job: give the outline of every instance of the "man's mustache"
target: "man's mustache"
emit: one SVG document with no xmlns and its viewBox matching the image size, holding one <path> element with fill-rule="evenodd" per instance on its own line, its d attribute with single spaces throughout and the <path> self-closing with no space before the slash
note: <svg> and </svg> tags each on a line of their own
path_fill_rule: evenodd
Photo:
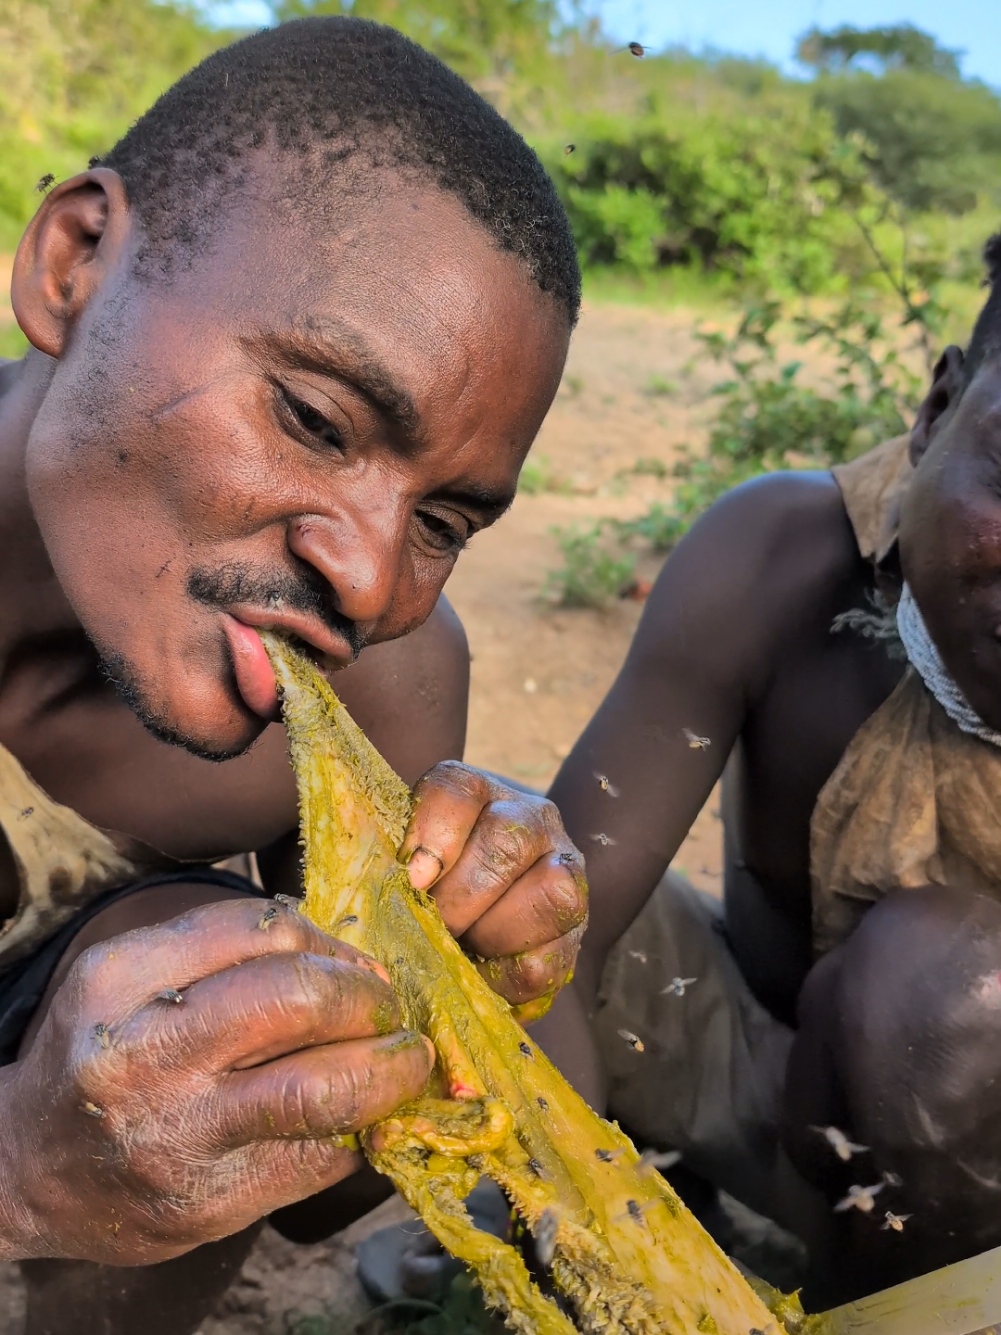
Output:
<svg viewBox="0 0 1001 1335">
<path fill-rule="evenodd" d="M 200 603 L 226 611 L 235 604 L 248 604 L 280 613 L 284 608 L 314 616 L 349 644 L 356 658 L 367 641 L 357 624 L 334 608 L 330 588 L 319 574 L 306 567 L 297 576 L 287 572 L 274 572 L 264 575 L 245 566 L 228 564 L 215 569 L 194 569 L 189 576 L 186 585 L 188 595 Z"/>
</svg>

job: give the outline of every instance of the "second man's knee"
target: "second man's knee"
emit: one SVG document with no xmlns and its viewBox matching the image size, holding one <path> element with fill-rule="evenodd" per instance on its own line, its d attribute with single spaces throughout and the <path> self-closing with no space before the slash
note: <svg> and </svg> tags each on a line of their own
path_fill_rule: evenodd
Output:
<svg viewBox="0 0 1001 1335">
<path fill-rule="evenodd" d="M 896 892 L 874 908 L 842 949 L 833 1003 L 832 1053 L 854 1132 L 886 1155 L 902 1154 L 907 1160 L 959 1156 L 1001 1132 L 1001 904 L 967 892 L 934 888 Z"/>
</svg>

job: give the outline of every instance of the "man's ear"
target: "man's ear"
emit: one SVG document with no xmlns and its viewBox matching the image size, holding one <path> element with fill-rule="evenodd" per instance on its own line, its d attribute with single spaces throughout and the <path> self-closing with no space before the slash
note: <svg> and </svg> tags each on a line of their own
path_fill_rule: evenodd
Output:
<svg viewBox="0 0 1001 1335">
<path fill-rule="evenodd" d="M 130 240 L 132 225 L 124 184 L 119 174 L 107 168 L 94 168 L 59 185 L 48 195 L 24 233 L 15 257 L 11 290 L 13 311 L 19 326 L 34 347 L 52 357 L 61 357 L 74 323 L 105 276 L 114 267 Z"/>
<path fill-rule="evenodd" d="M 911 463 L 916 466 L 929 446 L 943 417 L 958 401 L 964 386 L 964 353 L 958 346 L 952 345 L 945 349 L 934 369 L 931 388 L 920 408 L 911 434 L 910 449 Z"/>
</svg>

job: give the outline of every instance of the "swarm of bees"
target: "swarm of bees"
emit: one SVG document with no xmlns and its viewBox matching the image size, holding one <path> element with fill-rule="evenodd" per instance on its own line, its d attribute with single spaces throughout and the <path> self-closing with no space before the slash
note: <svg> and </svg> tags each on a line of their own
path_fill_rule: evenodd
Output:
<svg viewBox="0 0 1001 1335">
<path fill-rule="evenodd" d="M 904 1185 L 900 1176 L 892 1172 L 884 1172 L 881 1181 L 870 1186 L 853 1185 L 849 1187 L 847 1195 L 833 1206 L 835 1212 L 845 1212 L 854 1208 L 867 1216 L 875 1209 L 875 1198 L 885 1187 L 898 1188 Z M 912 1215 L 898 1215 L 888 1209 L 885 1213 L 882 1229 L 902 1232 L 905 1221 Z"/>
</svg>

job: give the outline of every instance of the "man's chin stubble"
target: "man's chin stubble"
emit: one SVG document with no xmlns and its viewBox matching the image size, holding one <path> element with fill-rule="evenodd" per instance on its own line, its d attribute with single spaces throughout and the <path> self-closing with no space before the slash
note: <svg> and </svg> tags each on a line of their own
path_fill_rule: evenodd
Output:
<svg viewBox="0 0 1001 1335">
<path fill-rule="evenodd" d="M 155 709 L 140 683 L 138 676 L 122 654 L 99 654 L 100 667 L 104 675 L 146 730 L 160 742 L 183 749 L 197 758 L 218 763 L 234 759 L 246 753 L 254 743 L 255 738 L 235 748 L 218 748 L 210 747 L 183 732 L 167 718 L 163 712 Z"/>
</svg>

